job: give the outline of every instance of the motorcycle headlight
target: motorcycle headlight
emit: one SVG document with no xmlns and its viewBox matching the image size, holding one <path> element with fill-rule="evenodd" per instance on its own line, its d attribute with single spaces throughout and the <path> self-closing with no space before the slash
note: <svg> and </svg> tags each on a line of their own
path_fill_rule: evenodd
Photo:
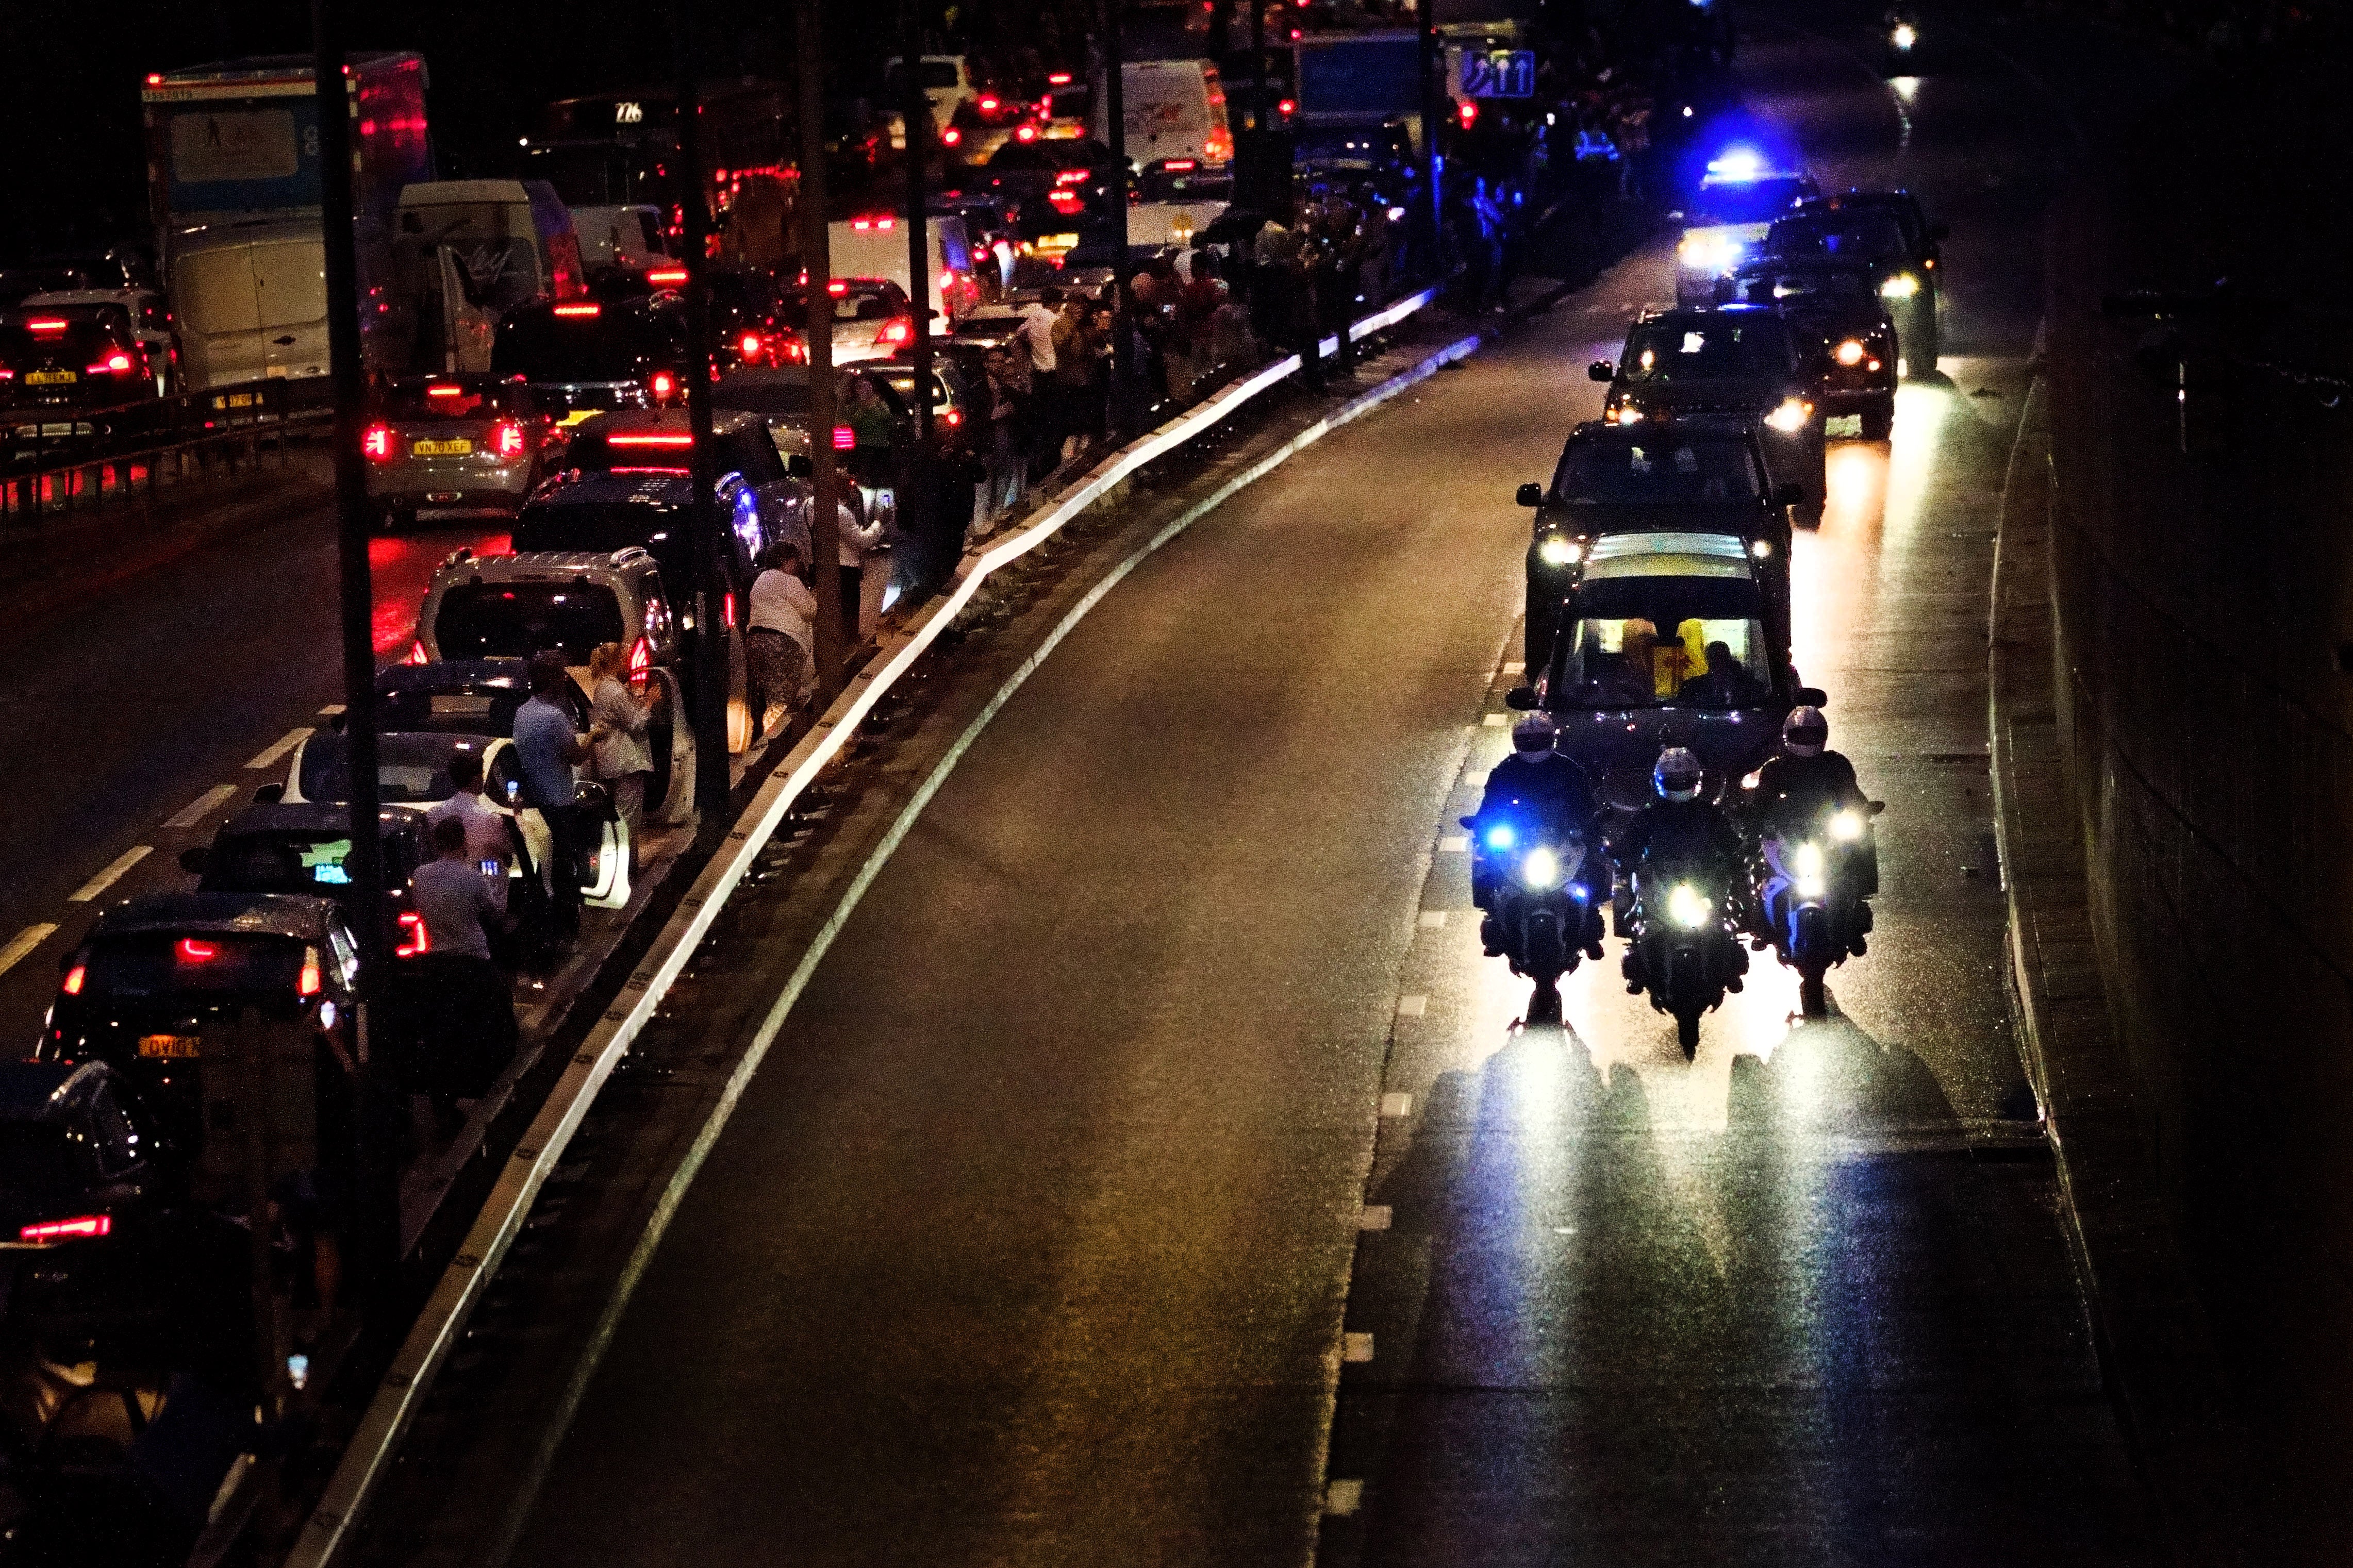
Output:
<svg viewBox="0 0 2353 1568">
<path fill-rule="evenodd" d="M 1558 534 L 1547 534 L 1537 546 L 1538 560 L 1547 566 L 1559 567 L 1573 563 L 1578 559 L 1579 550 L 1577 544 Z"/>
<path fill-rule="evenodd" d="M 1840 365 L 1850 368 L 1859 364 L 1864 357 L 1865 352 L 1862 344 L 1858 340 L 1850 339 L 1840 342 L 1834 352 L 1834 358 Z"/>
<path fill-rule="evenodd" d="M 1696 930 L 1707 923 L 1712 909 L 1712 902 L 1689 884 L 1677 884 L 1671 890 L 1667 902 L 1667 910 L 1670 921 L 1677 926 L 1686 930 Z"/>
<path fill-rule="evenodd" d="M 1919 292 L 1920 284 L 1916 278 L 1908 274 L 1898 274 L 1885 280 L 1881 287 L 1880 293 L 1884 298 L 1900 300 L 1912 298 Z"/>
<path fill-rule="evenodd" d="M 1917 37 L 1915 29 L 1908 24 L 1899 24 L 1892 30 L 1891 40 L 1896 49 L 1908 51 L 1915 45 Z"/>
<path fill-rule="evenodd" d="M 1829 833 L 1833 839 L 1842 842 L 1852 842 L 1862 838 L 1865 825 L 1863 817 L 1857 812 L 1850 809 L 1838 812 L 1830 818 L 1828 825 Z"/>
<path fill-rule="evenodd" d="M 1530 851 L 1521 864 L 1521 880 L 1531 889 L 1545 890 L 1558 885 L 1562 876 L 1561 863 L 1556 853 L 1548 847 L 1539 847 Z"/>
<path fill-rule="evenodd" d="M 1509 824 L 1497 824 L 1487 829 L 1484 841 L 1488 847 L 1500 850 L 1510 848 L 1515 841 L 1516 836 L 1514 829 Z"/>
<path fill-rule="evenodd" d="M 1804 429 L 1812 414 L 1811 405 L 1800 397 L 1789 396 L 1766 416 L 1764 423 L 1772 429 L 1787 434 L 1793 434 Z"/>
<path fill-rule="evenodd" d="M 1824 870 L 1824 856 L 1820 845 L 1806 842 L 1797 847 L 1792 858 L 1792 865 L 1797 877 L 1800 879 L 1811 878 L 1820 879 Z"/>
</svg>

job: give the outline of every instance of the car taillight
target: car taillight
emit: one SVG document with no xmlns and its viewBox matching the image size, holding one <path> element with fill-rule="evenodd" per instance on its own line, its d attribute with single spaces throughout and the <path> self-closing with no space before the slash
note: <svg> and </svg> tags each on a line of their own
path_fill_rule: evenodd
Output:
<svg viewBox="0 0 2353 1568">
<path fill-rule="evenodd" d="M 1033 124 L 1025 122 L 1015 130 L 1014 135 L 1017 142 L 1026 143 L 1036 141 L 1039 133 L 1038 128 Z"/>
<path fill-rule="evenodd" d="M 26 330 L 37 335 L 48 335 L 65 332 L 69 323 L 62 319 L 31 319 L 25 323 Z"/>
<path fill-rule="evenodd" d="M 19 1229 L 20 1243 L 44 1245 L 63 1240 L 102 1237 L 111 1234 L 111 1215 L 96 1215 L 38 1222 L 24 1226 Z"/>
<path fill-rule="evenodd" d="M 658 401 L 666 401 L 677 393 L 677 379 L 669 370 L 655 371 L 649 378 L 649 386 L 652 396 Z"/>
<path fill-rule="evenodd" d="M 647 637 L 641 635 L 634 643 L 628 655 L 628 669 L 633 682 L 642 679 L 649 673 L 652 660 L 650 642 Z"/>
<path fill-rule="evenodd" d="M 361 443 L 364 454 L 373 461 L 389 461 L 394 456 L 394 433 L 389 426 L 379 423 L 369 426 L 364 433 Z"/>
<path fill-rule="evenodd" d="M 423 665 L 429 662 L 427 652 L 420 638 L 413 640 L 411 650 L 404 662 L 413 665 Z"/>
<path fill-rule="evenodd" d="M 839 298 L 847 296 L 849 286 L 847 280 L 836 279 L 828 282 L 828 295 Z"/>
<path fill-rule="evenodd" d="M 110 355 L 104 360 L 91 363 L 88 368 L 88 374 L 120 374 L 129 373 L 132 368 L 132 362 L 128 354 L 119 352 Z"/>
<path fill-rule="evenodd" d="M 1479 114 L 1479 105 L 1476 100 L 1466 99 L 1460 101 L 1456 109 L 1460 125 L 1466 132 L 1475 126 Z"/>
<path fill-rule="evenodd" d="M 520 425 L 510 422 L 501 422 L 494 427 L 493 442 L 496 454 L 502 458 L 521 458 L 525 448 L 524 434 Z"/>
<path fill-rule="evenodd" d="M 1277 107 L 1278 115 L 1287 119 L 1295 114 L 1297 107 L 1295 100 L 1284 99 L 1278 101 Z"/>
<path fill-rule="evenodd" d="M 1048 200 L 1057 213 L 1066 216 L 1077 215 L 1082 211 L 1084 204 L 1082 196 L 1078 192 L 1058 189 L 1049 193 Z"/>
<path fill-rule="evenodd" d="M 175 945 L 175 955 L 181 962 L 194 963 L 206 963 L 217 956 L 218 949 L 216 943 L 191 938 L 179 939 Z"/>
<path fill-rule="evenodd" d="M 907 319 L 894 318 L 884 324 L 873 341 L 877 347 L 889 347 L 904 344 L 911 341 L 913 333 L 912 322 Z"/>
<path fill-rule="evenodd" d="M 807 356 L 806 345 L 797 339 L 787 341 L 783 349 L 784 357 L 791 363 L 807 363 Z"/>
<path fill-rule="evenodd" d="M 994 113 L 1001 108 L 1001 100 L 994 94 L 984 94 L 977 100 L 977 107 L 983 113 Z"/>
<path fill-rule="evenodd" d="M 79 995 L 86 983 L 86 965 L 75 964 L 67 973 L 60 987 L 64 994 L 69 995 Z"/>
<path fill-rule="evenodd" d="M 601 305 L 593 302 L 563 304 L 554 307 L 554 315 L 559 318 L 572 319 L 595 318 L 601 314 Z"/>
<path fill-rule="evenodd" d="M 607 437 L 607 446 L 617 448 L 632 449 L 685 450 L 692 447 L 692 432 L 663 431 L 647 432 L 617 432 Z"/>
<path fill-rule="evenodd" d="M 1198 160 L 1184 157 L 1183 159 L 1171 159 L 1164 161 L 1163 169 L 1169 173 L 1189 172 L 1198 168 Z"/>
<path fill-rule="evenodd" d="M 1090 171 L 1085 169 L 1072 169 L 1060 172 L 1056 174 L 1054 182 L 1055 185 L 1064 185 L 1082 184 L 1088 179 Z"/>
<path fill-rule="evenodd" d="M 735 595 L 731 590 L 723 594 L 723 625 L 732 630 L 736 624 Z"/>
<path fill-rule="evenodd" d="M 739 340 L 738 348 L 743 358 L 753 361 L 762 356 L 764 350 L 764 342 L 760 335 L 754 332 L 744 332 Z"/>
<path fill-rule="evenodd" d="M 409 911 L 398 914 L 397 921 L 401 940 L 395 949 L 396 957 L 406 958 L 422 955 L 430 952 L 429 932 L 420 912 Z"/>
<path fill-rule="evenodd" d="M 835 450 L 852 450 L 856 445 L 855 432 L 853 427 L 849 426 L 836 426 L 833 434 L 832 445 Z"/>
<path fill-rule="evenodd" d="M 298 995 L 306 998 L 318 994 L 322 986 L 322 976 L 316 947 L 305 946 L 302 964 L 298 975 L 297 985 Z"/>
<path fill-rule="evenodd" d="M 688 281 L 688 270 L 681 267 L 651 269 L 646 275 L 648 283 L 657 288 L 681 287 Z"/>
<path fill-rule="evenodd" d="M 952 125 L 941 131 L 939 138 L 943 145 L 953 147 L 960 144 L 963 139 L 963 134 L 960 129 Z"/>
<path fill-rule="evenodd" d="M 458 398 L 464 395 L 464 387 L 454 383 L 427 385 L 426 392 L 428 398 Z"/>
<path fill-rule="evenodd" d="M 960 410 L 951 408 L 944 411 L 941 416 L 942 422 L 951 428 L 958 426 L 963 423 L 963 416 Z"/>
</svg>

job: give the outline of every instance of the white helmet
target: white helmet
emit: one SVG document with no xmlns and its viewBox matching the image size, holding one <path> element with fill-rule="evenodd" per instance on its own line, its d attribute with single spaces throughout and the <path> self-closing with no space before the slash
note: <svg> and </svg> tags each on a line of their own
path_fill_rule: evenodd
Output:
<svg viewBox="0 0 2353 1568">
<path fill-rule="evenodd" d="M 1800 706 L 1791 710 L 1785 720 L 1783 737 L 1785 750 L 1790 754 L 1801 757 L 1818 756 L 1825 749 L 1828 736 L 1827 721 L 1820 708 L 1812 706 Z"/>
<path fill-rule="evenodd" d="M 1556 737 L 1556 724 L 1548 713 L 1539 711 L 1531 713 L 1518 721 L 1513 731 L 1513 742 L 1515 752 L 1525 758 L 1551 754 Z"/>
<path fill-rule="evenodd" d="M 1657 795 L 1663 800 L 1679 803 L 1691 802 L 1699 796 L 1703 781 L 1703 768 L 1695 755 L 1685 747 L 1671 747 L 1662 752 L 1654 768 L 1652 783 Z"/>
</svg>

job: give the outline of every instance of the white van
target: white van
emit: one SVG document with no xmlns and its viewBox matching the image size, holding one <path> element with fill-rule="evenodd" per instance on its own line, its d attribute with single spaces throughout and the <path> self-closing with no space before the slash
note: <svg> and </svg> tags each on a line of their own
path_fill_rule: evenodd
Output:
<svg viewBox="0 0 2353 1568">
<path fill-rule="evenodd" d="M 831 276 L 836 279 L 882 278 L 896 282 L 911 300 L 921 297 L 911 281 L 906 235 L 896 215 L 880 215 L 830 223 L 828 245 Z M 961 218 L 934 216 L 926 220 L 926 238 L 930 259 L 927 294 L 937 332 L 955 323 L 981 303 L 981 288 L 973 275 L 973 256 Z"/>
<path fill-rule="evenodd" d="M 583 264 L 591 267 L 616 267 L 632 270 L 649 268 L 668 258 L 663 241 L 662 217 L 659 208 L 652 205 L 572 206 L 570 213 Z"/>
<path fill-rule="evenodd" d="M 497 321 L 515 306 L 543 296 L 565 300 L 586 292 L 580 247 L 570 213 L 545 181 L 475 180 L 413 183 L 401 190 L 393 248 L 396 291 L 413 307 L 418 326 L 420 363 L 459 373 L 486 371 Z"/>
<path fill-rule="evenodd" d="M 324 376 L 330 368 L 322 232 L 317 220 L 267 219 L 206 226 L 172 236 L 168 296 L 181 330 L 185 384 L 191 390 L 272 377 Z"/>
<path fill-rule="evenodd" d="M 1227 165 L 1232 161 L 1234 145 L 1227 116 L 1225 95 L 1216 64 L 1207 59 L 1133 60 L 1123 67 L 1123 109 L 1126 154 L 1144 175 L 1172 163 L 1176 170 Z M 1100 89 L 1095 95 L 1093 135 L 1109 142 L 1106 96 Z"/>
</svg>

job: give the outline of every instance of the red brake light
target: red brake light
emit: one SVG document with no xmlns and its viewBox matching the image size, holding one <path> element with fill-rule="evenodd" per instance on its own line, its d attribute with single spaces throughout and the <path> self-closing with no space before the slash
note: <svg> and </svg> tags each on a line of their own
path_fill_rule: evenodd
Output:
<svg viewBox="0 0 2353 1568">
<path fill-rule="evenodd" d="M 738 346 L 740 354 L 746 359 L 759 358 L 762 353 L 764 346 L 762 338 L 756 332 L 744 332 L 740 338 Z"/>
<path fill-rule="evenodd" d="M 691 432 L 623 432 L 608 435 L 606 439 L 609 447 L 624 448 L 652 448 L 681 450 L 691 447 L 693 438 Z M 658 379 L 668 373 L 657 373 Z"/>
<path fill-rule="evenodd" d="M 911 341 L 913 334 L 912 322 L 904 318 L 894 318 L 885 323 L 873 341 L 877 346 L 892 346 L 903 344 Z"/>
<path fill-rule="evenodd" d="M 1277 106 L 1278 113 L 1282 116 L 1287 118 L 1294 114 L 1297 107 L 1294 100 L 1285 99 L 1279 100 Z"/>
<path fill-rule="evenodd" d="M 601 306 L 596 302 L 560 304 L 554 307 L 554 313 L 556 317 L 568 319 L 597 317 L 601 312 Z"/>
<path fill-rule="evenodd" d="M 688 281 L 688 270 L 682 267 L 650 269 L 646 275 L 649 284 L 658 287 L 670 287 L 681 286 Z"/>
<path fill-rule="evenodd" d="M 628 668 L 633 681 L 644 677 L 649 672 L 651 662 L 651 650 L 649 638 L 641 635 L 634 643 L 628 655 Z"/>
<path fill-rule="evenodd" d="M 429 662 L 426 648 L 420 638 L 413 640 L 411 649 L 405 662 L 413 665 L 422 665 Z"/>
<path fill-rule="evenodd" d="M 850 221 L 854 232 L 890 231 L 895 227 L 895 217 L 886 216 L 881 216 L 856 218 Z"/>
<path fill-rule="evenodd" d="M 37 334 L 47 334 L 63 332 L 69 323 L 60 319 L 32 319 L 26 322 L 26 330 Z"/>
<path fill-rule="evenodd" d="M 111 1215 L 96 1215 L 37 1223 L 21 1226 L 19 1234 L 20 1243 L 41 1244 L 70 1239 L 103 1237 L 111 1234 Z"/>
<path fill-rule="evenodd" d="M 1056 174 L 1054 183 L 1058 185 L 1063 185 L 1082 184 L 1087 179 L 1089 171 L 1082 169 L 1073 169 L 1060 172 Z"/>
<path fill-rule="evenodd" d="M 428 398 L 455 398 L 464 395 L 465 389 L 461 385 L 451 384 L 430 384 L 426 390 Z"/>
<path fill-rule="evenodd" d="M 944 145 L 954 146 L 960 144 L 963 136 L 960 129 L 952 125 L 940 132 L 940 141 Z"/>
<path fill-rule="evenodd" d="M 79 995 L 83 989 L 86 980 L 86 964 L 75 964 L 67 973 L 61 984 L 62 993 L 69 995 Z"/>
<path fill-rule="evenodd" d="M 196 963 L 206 963 L 217 956 L 218 948 L 216 943 L 191 938 L 179 939 L 175 945 L 175 954 L 180 962 Z"/>
<path fill-rule="evenodd" d="M 152 87 L 163 85 L 164 79 L 161 73 L 148 73 L 145 79 L 146 85 Z"/>
<path fill-rule="evenodd" d="M 1050 73 L 1047 79 L 1050 86 L 1057 87 L 1069 85 L 1072 79 L 1071 75 L 1067 72 Z"/>
<path fill-rule="evenodd" d="M 1026 143 L 1036 140 L 1038 133 L 1037 126 L 1026 122 L 1016 129 L 1014 135 L 1017 141 Z"/>
<path fill-rule="evenodd" d="M 389 461 L 393 457 L 394 433 L 388 425 L 379 423 L 371 426 L 364 432 L 361 443 L 364 456 L 375 461 Z"/>
<path fill-rule="evenodd" d="M 828 282 L 828 294 L 835 297 L 842 297 L 847 295 L 849 289 L 848 281 L 840 279 L 835 279 Z"/>
<path fill-rule="evenodd" d="M 676 394 L 677 383 L 675 376 L 666 369 L 654 372 L 649 382 L 650 393 L 657 401 L 666 400 Z"/>
<path fill-rule="evenodd" d="M 397 916 L 399 933 L 403 940 L 395 947 L 396 957 L 406 958 L 418 956 L 431 952 L 429 931 L 421 914 L 415 911 L 406 911 Z"/>
<path fill-rule="evenodd" d="M 1479 107 L 1476 100 L 1467 99 L 1460 101 L 1457 110 L 1460 124 L 1465 131 L 1474 127 L 1479 114 Z"/>
<path fill-rule="evenodd" d="M 836 426 L 833 432 L 832 445 L 835 450 L 852 450 L 856 444 L 854 427 L 848 426 Z"/>
<path fill-rule="evenodd" d="M 1165 160 L 1163 169 L 1167 172 L 1189 172 L 1198 168 L 1198 161 L 1190 158 Z"/>
<path fill-rule="evenodd" d="M 298 995 L 305 998 L 316 995 L 322 988 L 322 977 L 316 948 L 305 947 L 302 965 L 298 976 L 297 986 Z"/>
<path fill-rule="evenodd" d="M 736 624 L 735 596 L 732 590 L 724 593 L 723 596 L 723 623 L 725 627 L 733 629 Z"/>
<path fill-rule="evenodd" d="M 1050 206 L 1059 214 L 1065 216 L 1076 216 L 1083 210 L 1084 203 L 1082 196 L 1075 192 L 1065 190 L 1055 190 L 1049 193 L 1048 199 Z"/>
<path fill-rule="evenodd" d="M 941 413 L 941 420 L 949 427 L 959 426 L 963 421 L 962 411 L 951 408 Z"/>
<path fill-rule="evenodd" d="M 132 367 L 132 363 L 127 353 L 117 352 L 101 361 L 91 363 L 87 369 L 90 374 L 119 374 L 128 373 Z"/>
<path fill-rule="evenodd" d="M 494 427 L 494 445 L 497 455 L 502 458 L 519 458 L 523 454 L 525 446 L 524 433 L 518 424 L 502 421 Z"/>
<path fill-rule="evenodd" d="M 985 112 L 995 112 L 1000 106 L 1000 100 L 993 94 L 983 94 L 978 100 L 978 108 Z"/>
</svg>

